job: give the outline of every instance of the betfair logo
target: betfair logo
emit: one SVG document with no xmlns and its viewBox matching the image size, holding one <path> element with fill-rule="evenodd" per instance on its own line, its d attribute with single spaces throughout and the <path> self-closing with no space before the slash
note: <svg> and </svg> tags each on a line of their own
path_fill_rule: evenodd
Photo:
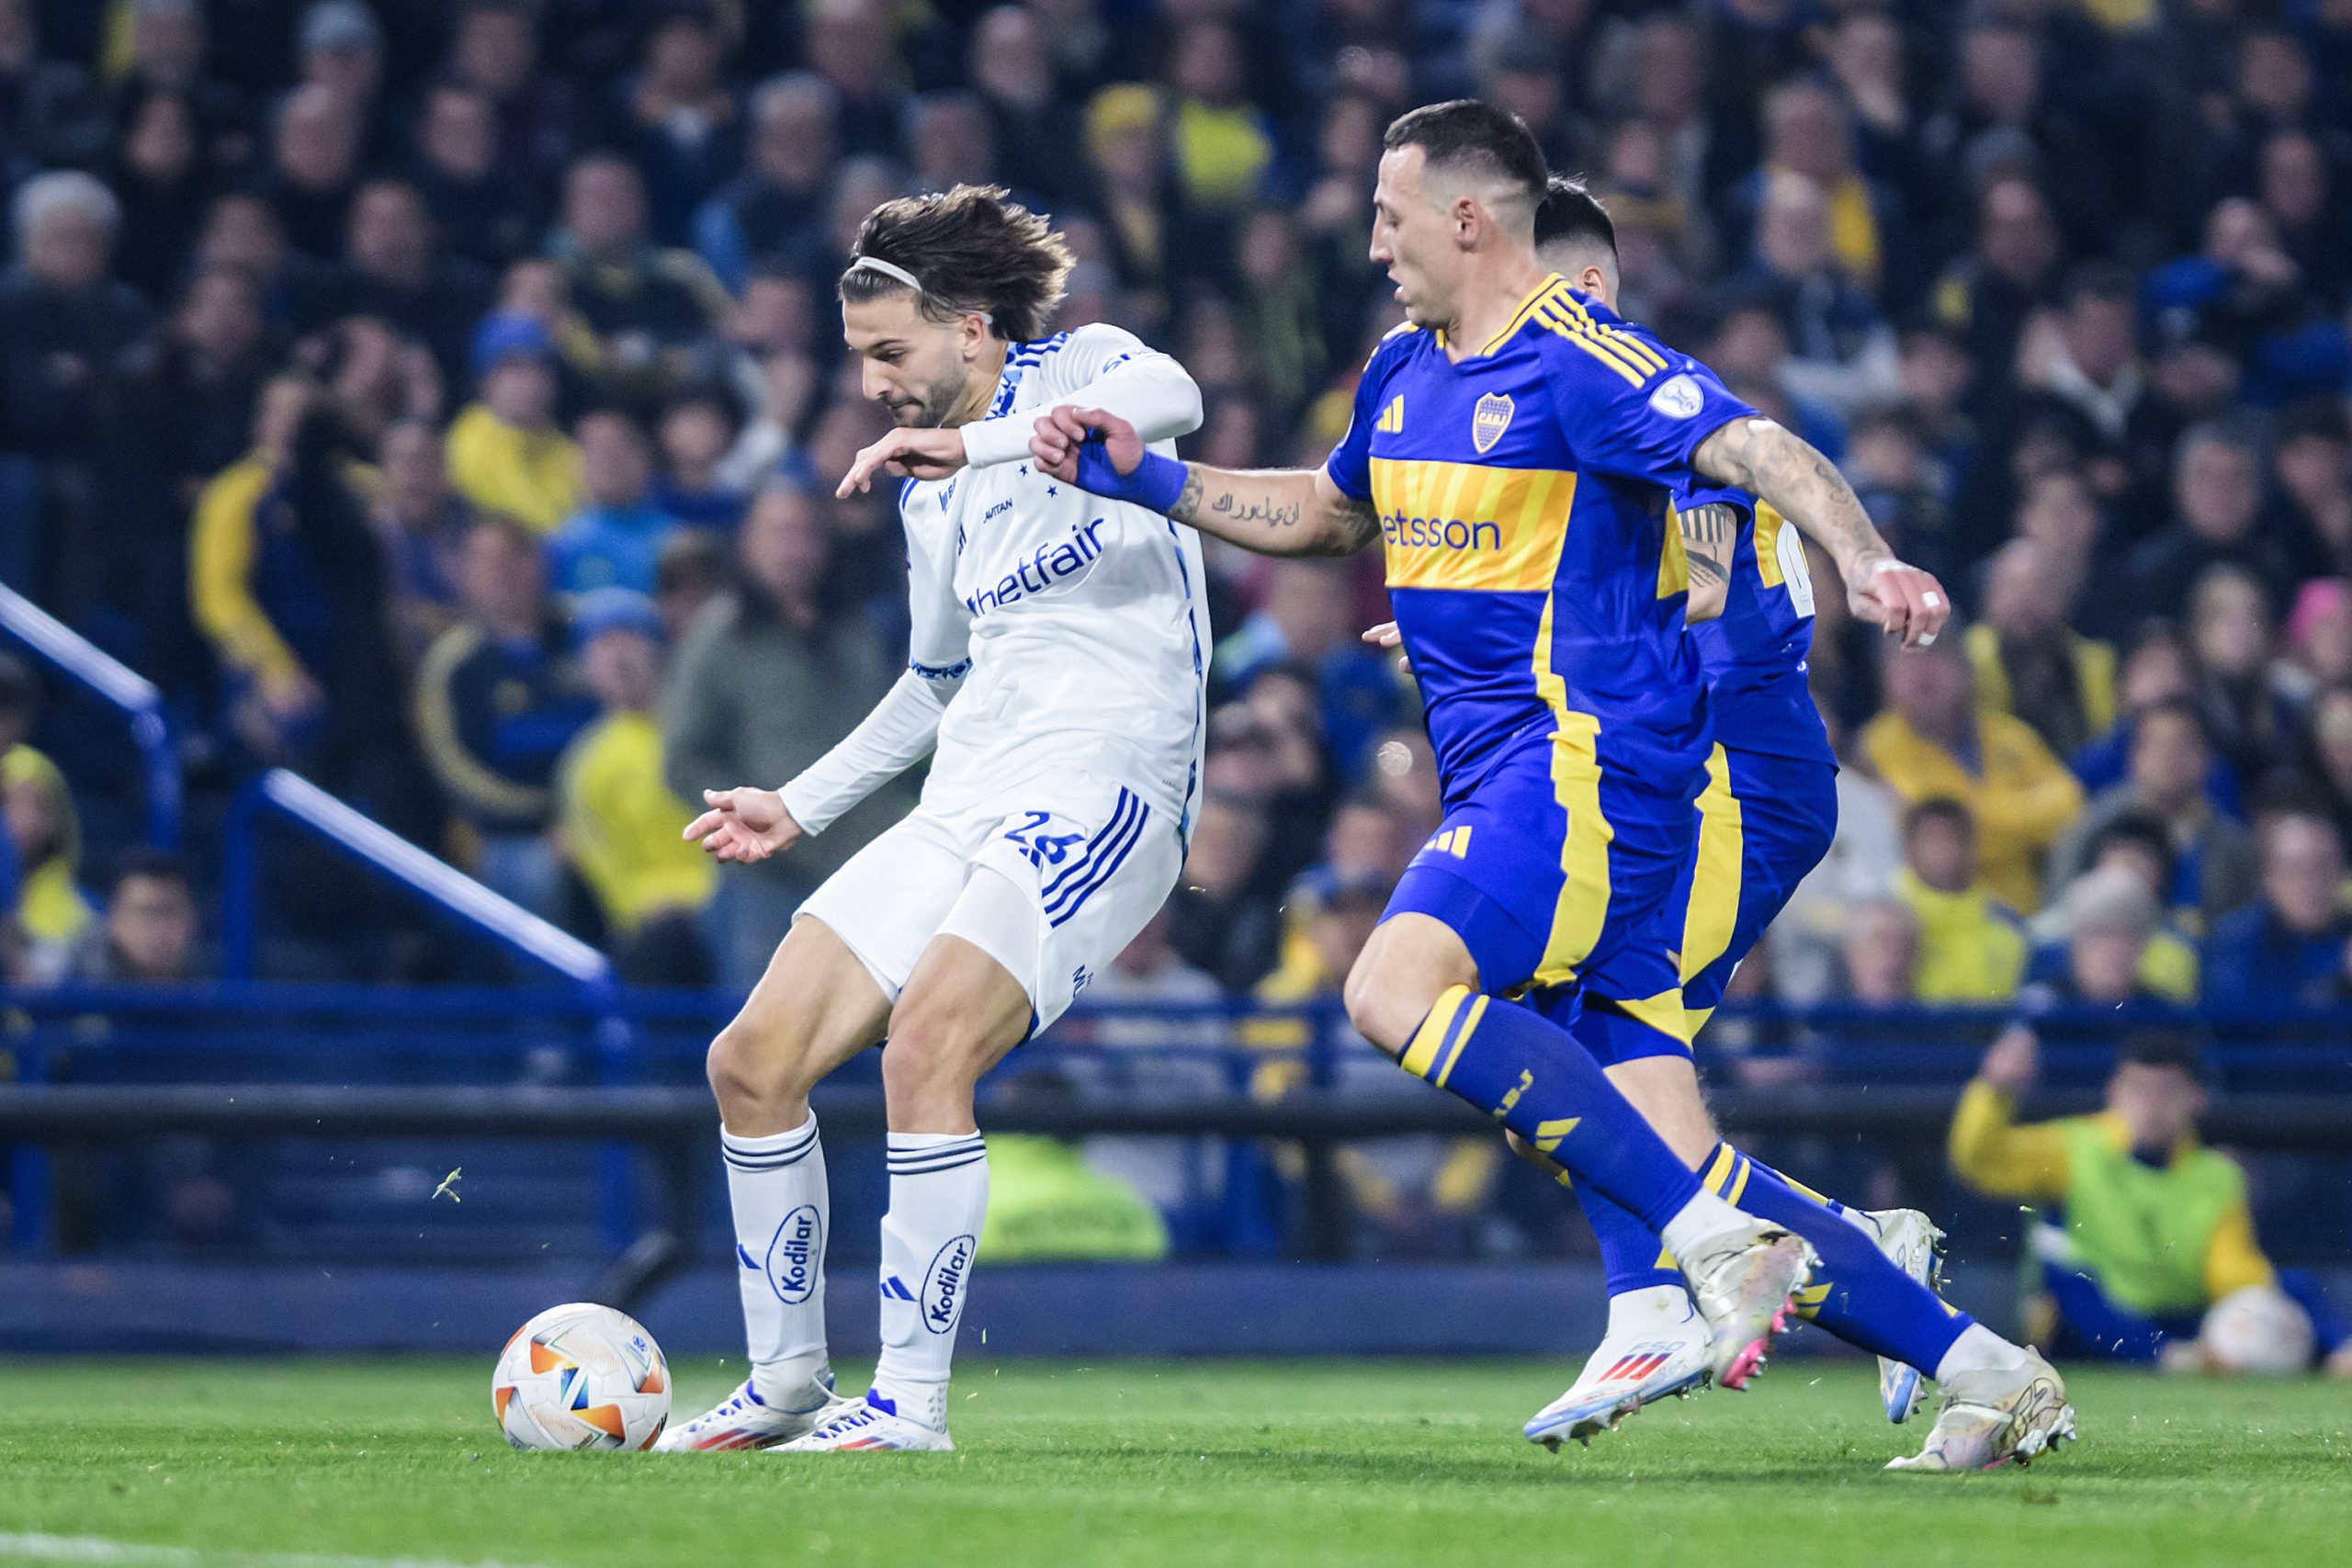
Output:
<svg viewBox="0 0 2352 1568">
<path fill-rule="evenodd" d="M 1388 434 L 1401 434 L 1404 417 L 1403 398 L 1401 392 L 1388 403 L 1377 420 L 1375 426 L 1377 432 Z"/>
</svg>

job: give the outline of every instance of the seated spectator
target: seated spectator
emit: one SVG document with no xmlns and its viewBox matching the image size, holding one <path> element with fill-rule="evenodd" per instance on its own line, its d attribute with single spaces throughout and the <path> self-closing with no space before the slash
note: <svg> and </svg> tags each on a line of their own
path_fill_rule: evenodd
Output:
<svg viewBox="0 0 2352 1568">
<path fill-rule="evenodd" d="M 2194 700 L 2195 680 L 2189 651 L 2178 630 L 2166 621 L 2145 621 L 2129 645 L 2118 683 L 2120 716 L 2108 733 L 2071 756 L 2068 764 L 2087 793 L 2098 795 L 2124 781 L 2128 773 L 2132 742 L 2136 730 L 2136 715 L 2167 700 Z M 2233 819 L 2243 819 L 2241 785 L 2236 772 L 2227 760 L 2215 754 L 2204 782 L 2205 792 L 2216 809 Z"/>
<path fill-rule="evenodd" d="M 458 493 L 480 513 L 510 517 L 542 534 L 555 529 L 577 506 L 581 496 L 580 451 L 553 419 L 558 393 L 556 340 L 545 324 L 531 317 L 503 310 L 486 319 L 475 334 L 471 362 L 481 398 L 459 412 L 447 434 L 447 468 Z"/>
<path fill-rule="evenodd" d="M 673 648 L 681 643 L 703 610 L 728 590 L 731 581 L 732 561 L 731 542 L 704 530 L 682 530 L 669 536 L 657 557 L 654 599 L 661 615 L 666 641 Z"/>
<path fill-rule="evenodd" d="M 1281 920 L 1273 901 L 1256 890 L 1261 862 L 1266 852 L 1266 818 L 1257 802 L 1209 787 L 1199 807 L 1182 875 L 1169 904 L 1170 942 L 1187 962 L 1216 977 L 1227 989 L 1239 991 L 1255 984 L 1272 965 L 1280 944 Z"/>
<path fill-rule="evenodd" d="M 2257 777 L 2271 762 L 2291 751 L 2308 694 L 2290 669 L 2272 660 L 2272 614 L 2262 586 L 2252 574 L 2237 567 L 2222 563 L 2207 569 L 2198 579 L 2191 592 L 2190 644 L 2195 661 L 2198 700 L 2216 750 L 2232 762 L 2242 776 Z"/>
<path fill-rule="evenodd" d="M 67 964 L 73 949 L 93 921 L 94 913 L 77 884 L 81 852 L 79 818 L 63 775 L 45 754 L 27 743 L 39 710 L 39 687 L 28 670 L 15 659 L 0 655 L 0 818 L 5 818 L 8 863 L 13 870 L 15 929 L 26 945 L 21 962 L 34 979 L 53 980 Z"/>
<path fill-rule="evenodd" d="M 530 188 L 513 179 L 499 164 L 497 109 L 490 96 L 462 82 L 446 77 L 425 89 L 415 137 L 415 159 L 409 175 L 437 220 L 450 253 L 491 268 L 499 268 L 526 253 L 538 231 L 539 203 Z"/>
<path fill-rule="evenodd" d="M 1921 924 L 1907 903 L 1882 897 L 1858 906 L 1846 928 L 1840 951 L 1845 998 L 1867 1006 L 1906 1008 L 1935 999 L 1922 995 L 1918 987 L 1923 940 Z"/>
<path fill-rule="evenodd" d="M 695 247 L 703 260 L 727 288 L 742 292 L 756 263 L 772 258 L 805 269 L 822 250 L 829 180 L 837 152 L 836 120 L 840 96 L 819 75 L 797 72 L 768 79 L 751 95 L 749 115 L 752 124 L 746 167 L 706 202 L 694 219 Z"/>
<path fill-rule="evenodd" d="M 570 299 L 598 339 L 599 378 L 608 394 L 636 405 L 655 406 L 684 377 L 689 350 L 722 328 L 731 303 L 723 288 L 692 252 L 662 247 L 650 237 L 643 180 L 635 167 L 616 153 L 592 152 L 575 162 L 565 177 L 560 227 L 548 251 L 561 267 Z"/>
<path fill-rule="evenodd" d="M 703 791 L 752 784 L 778 784 L 795 776 L 851 731 L 899 679 L 915 680 L 856 617 L 843 613 L 825 511 L 808 492 L 778 483 L 757 495 L 737 541 L 738 581 L 734 592 L 712 604 L 690 630 L 672 664 L 663 707 L 667 781 L 680 799 L 699 803 Z M 907 809 L 913 792 L 894 780 L 786 855 L 729 871 L 718 893 L 718 969 L 724 984 L 747 989 L 763 971 L 807 893 Z"/>
<path fill-rule="evenodd" d="M 2222 1011 L 2267 1012 L 2289 1007 L 2324 1005 L 2334 998 L 2352 924 L 2344 908 L 2344 849 L 2333 825 L 2324 818 L 2295 810 L 2271 817 L 2260 826 L 2261 897 L 2216 922 L 2206 943 L 2203 959 L 2204 999 L 2208 1006 Z"/>
<path fill-rule="evenodd" d="M 2018 1101 L 2038 1077 L 2040 1045 L 2031 1028 L 2018 1023 L 1996 1042 L 1962 1095 L 1948 1137 L 1951 1164 L 1962 1179 L 1988 1195 L 2038 1206 L 2027 1250 L 2040 1291 L 2030 1307 L 2033 1342 L 2055 1354 L 2152 1363 L 2169 1340 L 2194 1339 L 2205 1309 L 2239 1289 L 2284 1288 L 2312 1314 L 2332 1371 L 2352 1372 L 2341 1331 L 2310 1280 L 2279 1273 L 2258 1249 L 2242 1171 L 2228 1156 L 2200 1145 L 2194 1126 L 2206 1103 L 2202 1067 L 2192 1043 L 2177 1035 L 2147 1033 L 2126 1037 L 2106 1087 L 2105 1109 L 2093 1115 L 2021 1125 L 2016 1120 Z"/>
<path fill-rule="evenodd" d="M 439 255 L 433 216 L 418 188 L 402 180 L 377 177 L 361 186 L 353 198 L 341 265 L 310 302 L 309 315 L 321 323 L 356 314 L 379 318 L 428 346 L 444 380 L 455 382 L 464 375 L 476 324 L 492 304 L 492 277 L 474 262 Z"/>
<path fill-rule="evenodd" d="M 2213 761 L 2197 707 L 2177 696 L 2151 704 L 2135 716 L 2126 779 L 2098 795 L 2052 849 L 2045 885 L 2053 897 L 2091 863 L 2098 845 L 2114 826 L 2128 818 L 2152 818 L 2166 834 L 2172 881 L 2155 890 L 2166 908 L 2182 911 L 2198 931 L 2254 895 L 2257 874 L 2256 849 L 2246 829 L 2218 813 L 2206 786 Z"/>
<path fill-rule="evenodd" d="M 365 131 L 356 105 L 322 84 L 311 83 L 296 87 L 277 104 L 270 137 L 270 161 L 255 186 L 273 209 L 292 248 L 313 260 L 326 261 L 342 254 Z"/>
<path fill-rule="evenodd" d="M 429 647 L 417 674 L 414 717 L 428 767 L 472 843 L 463 857 L 492 889 L 545 919 L 560 919 L 562 904 L 560 867 L 545 836 L 553 812 L 552 779 L 561 752 L 595 715 L 594 705 L 565 658 L 562 623 L 548 602 L 543 558 L 536 537 L 518 523 L 485 518 L 468 530 L 460 560 L 461 618 Z"/>
<path fill-rule="evenodd" d="M 740 421 L 730 398 L 716 385 L 687 389 L 673 398 L 665 407 L 657 426 L 658 470 L 650 490 L 650 504 L 683 525 L 732 533 L 741 523 L 746 502 L 744 492 L 720 479 L 721 468 L 736 444 Z"/>
<path fill-rule="evenodd" d="M 1836 776 L 1837 822 L 1829 851 L 1804 878 L 1767 932 L 1774 994 L 1783 1001 L 1801 1005 L 1826 998 L 1838 986 L 1838 959 L 1855 913 L 1867 904 L 1890 898 L 1894 870 L 1902 858 L 1898 803 L 1886 786 L 1857 767 L 1844 767 Z"/>
<path fill-rule="evenodd" d="M 2311 719 L 2308 753 L 2296 775 L 2308 785 L 2328 812 L 2342 840 L 2352 843 L 2352 682 L 2327 685 L 2319 694 Z"/>
<path fill-rule="evenodd" d="M 151 851 L 132 853 L 119 867 L 100 920 L 88 929 L 74 949 L 62 977 L 69 982 L 87 984 L 184 984 L 201 977 L 197 961 L 198 917 L 186 867 L 175 854 Z"/>
<path fill-rule="evenodd" d="M 550 581 L 558 592 L 574 595 L 610 586 L 650 596 L 656 588 L 656 567 L 662 545 L 678 525 L 675 519 L 655 506 L 649 498 L 650 463 L 644 434 L 632 418 L 614 409 L 583 414 L 575 426 L 584 503 L 547 542 Z"/>
<path fill-rule="evenodd" d="M 122 202 L 123 216 L 117 276 L 151 299 L 161 300 L 175 295 L 185 278 L 187 262 L 215 189 L 213 171 L 203 164 L 193 103 L 187 94 L 155 90 L 122 100 L 120 139 L 111 151 L 109 182 Z"/>
<path fill-rule="evenodd" d="M 460 557 L 470 517 L 464 502 L 449 489 L 443 444 L 428 422 L 407 419 L 390 425 L 379 445 L 377 457 L 378 479 L 370 518 L 385 554 L 395 633 L 403 667 L 413 669 L 427 647 L 458 618 Z"/>
<path fill-rule="evenodd" d="M 320 394 L 309 382 L 290 375 L 273 380 L 261 400 L 251 453 L 212 479 L 199 497 L 189 541 L 188 595 L 196 624 L 210 641 L 229 680 L 226 705 L 233 731 L 258 757 L 288 761 L 317 755 L 345 740 L 355 752 L 383 738 L 364 733 L 395 688 L 392 650 L 382 623 L 385 575 L 379 549 L 353 491 L 335 420 L 319 409 Z"/>
<path fill-rule="evenodd" d="M 2126 561 L 2123 591 L 2139 614 L 2180 617 L 2188 610 L 2192 589 L 2210 566 L 2231 563 L 2251 573 L 2269 603 L 2280 602 L 2291 579 L 2291 564 L 2278 530 L 2260 525 L 2262 464 L 2255 439 L 2235 426 L 2209 421 L 2185 432 L 2174 454 L 2172 472 L 2173 521 L 2133 550 Z"/>
<path fill-rule="evenodd" d="M 2055 934 L 2036 950 L 2028 972 L 2029 987 L 2051 1000 L 2120 1006 L 2135 1002 L 2190 1003 L 2196 998 L 2198 982 L 2196 952 L 2177 931 L 2168 929 L 2159 899 L 2142 874 L 2120 863 L 2090 868 L 2065 888 L 2037 925 Z"/>
<path fill-rule="evenodd" d="M 717 17 L 703 7 L 674 5 L 655 12 L 645 33 L 639 68 L 614 86 L 608 123 L 613 141 L 626 151 L 646 179 L 651 231 L 666 243 L 685 243 L 693 214 L 739 161 L 742 141 L 736 103 L 720 78 L 726 51 Z"/>
<path fill-rule="evenodd" d="M 697 918 L 716 890 L 718 866 L 683 834 L 696 813 L 671 791 L 663 778 L 662 739 L 655 711 L 661 690 L 662 621 L 652 600 L 625 589 L 602 588 L 584 594 L 575 605 L 571 630 L 582 678 L 599 705 L 600 716 L 571 740 L 558 767 L 556 819 L 562 852 L 593 894 L 624 980 L 646 984 L 702 984 L 707 976 Z"/>
<path fill-rule="evenodd" d="M 1336 769 L 1343 779 L 1359 778 L 1372 738 L 1397 717 L 1397 682 L 1387 659 L 1361 642 L 1346 567 L 1325 561 L 1282 559 L 1271 563 L 1259 608 L 1216 648 L 1213 665 L 1218 683 L 1226 690 L 1245 690 L 1260 671 L 1276 663 L 1295 662 L 1312 668 L 1320 699 L 1320 724 Z"/>
<path fill-rule="evenodd" d="M 1984 879 L 1989 891 L 2020 913 L 2030 913 L 2039 904 L 2038 877 L 2043 854 L 2083 805 L 2081 788 L 2029 726 L 2010 716 L 1976 707 L 1963 637 L 1947 632 L 1934 646 L 1890 652 L 1884 668 L 1888 708 L 1866 726 L 1860 736 L 1861 755 L 1889 787 L 1907 803 L 1943 795 L 1963 804 L 1975 825 Z"/>
<path fill-rule="evenodd" d="M 1903 865 L 1895 874 L 1895 896 L 1916 921 L 1916 995 L 1922 1001 L 1953 1003 L 2003 1001 L 2015 994 L 2024 970 L 2029 944 L 2017 912 L 1995 897 L 1979 878 L 1975 823 L 1964 804 L 1948 797 L 1928 797 L 1909 807 L 1903 818 Z"/>
<path fill-rule="evenodd" d="M 1725 286 L 1725 300 L 1770 309 L 1786 336 L 1790 356 L 1779 372 L 1781 382 L 1793 397 L 1847 416 L 1869 402 L 1887 400 L 1900 389 L 1896 341 L 1870 298 L 1842 268 L 1835 247 L 1831 205 L 1819 186 L 1801 175 L 1783 171 L 1768 174 L 1756 214 L 1756 253 L 1752 265 Z"/>
<path fill-rule="evenodd" d="M 1982 620 L 1967 629 L 1966 637 L 1979 705 L 2023 719 L 2058 756 L 2070 755 L 2111 727 L 2115 717 L 2115 655 L 2109 645 L 2075 633 L 2065 621 L 2071 594 L 2066 568 L 2032 542 L 2019 537 L 1996 551 L 1988 568 Z"/>
</svg>

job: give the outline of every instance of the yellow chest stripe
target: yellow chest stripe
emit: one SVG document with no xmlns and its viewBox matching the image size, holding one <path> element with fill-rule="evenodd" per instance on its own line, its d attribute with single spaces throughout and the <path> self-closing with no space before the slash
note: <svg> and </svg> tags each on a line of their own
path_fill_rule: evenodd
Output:
<svg viewBox="0 0 2352 1568">
<path fill-rule="evenodd" d="M 1542 592 L 1551 587 L 1562 549 L 1577 478 L 1573 472 L 1376 457 L 1371 459 L 1372 493 L 1381 520 L 1389 587 L 1478 592 Z"/>
</svg>

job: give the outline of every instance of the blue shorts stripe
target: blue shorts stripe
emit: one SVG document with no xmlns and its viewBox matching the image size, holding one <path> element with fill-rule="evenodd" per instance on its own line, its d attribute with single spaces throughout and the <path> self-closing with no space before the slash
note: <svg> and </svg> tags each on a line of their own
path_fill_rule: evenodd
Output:
<svg viewBox="0 0 2352 1568">
<path fill-rule="evenodd" d="M 1101 847 L 1125 829 L 1125 820 L 1131 809 L 1140 808 L 1140 799 L 1122 786 L 1112 816 L 1105 825 L 1085 842 L 1076 856 L 1060 869 L 1041 891 L 1041 897 L 1050 903 L 1063 887 L 1082 874 Z"/>
<path fill-rule="evenodd" d="M 1130 829 L 1114 852 L 1108 850 L 1099 858 L 1100 865 L 1083 886 L 1062 895 L 1058 912 L 1051 903 L 1046 908 L 1050 925 L 1058 926 L 1075 914 L 1094 890 L 1106 883 L 1114 874 L 1142 836 L 1149 815 L 1148 807 L 1141 807 L 1133 818 Z"/>
</svg>

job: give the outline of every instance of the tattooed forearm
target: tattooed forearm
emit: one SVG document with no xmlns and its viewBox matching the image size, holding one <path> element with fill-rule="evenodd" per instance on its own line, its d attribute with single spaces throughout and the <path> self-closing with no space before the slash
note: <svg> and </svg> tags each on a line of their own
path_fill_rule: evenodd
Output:
<svg viewBox="0 0 2352 1568">
<path fill-rule="evenodd" d="M 1689 573 L 1689 595 L 1685 609 L 1686 619 L 1694 623 L 1717 617 L 1724 607 L 1739 526 L 1737 511 L 1728 504 L 1715 502 L 1676 511 L 1677 527 L 1685 547 Z"/>
<path fill-rule="evenodd" d="M 1693 467 L 1704 476 L 1750 491 L 1790 519 L 1803 534 L 1822 546 L 1849 574 L 1859 562 L 1891 554 L 1855 492 L 1832 463 L 1811 445 L 1768 419 L 1734 420 L 1709 436 L 1693 455 Z"/>
<path fill-rule="evenodd" d="M 1204 491 L 1200 467 L 1195 464 L 1187 464 L 1186 476 L 1178 499 L 1168 513 L 1172 520 L 1188 525 L 1193 524 L 1197 516 Z"/>
<path fill-rule="evenodd" d="M 1261 499 L 1244 501 L 1228 491 L 1219 495 L 1211 505 L 1214 512 L 1230 516 L 1237 525 L 1262 523 L 1272 527 L 1293 527 L 1298 523 L 1302 509 L 1299 502 Z"/>
<path fill-rule="evenodd" d="M 1376 510 L 1369 501 L 1344 498 L 1332 509 L 1335 532 L 1333 554 L 1347 554 L 1368 546 L 1381 536 Z"/>
</svg>

